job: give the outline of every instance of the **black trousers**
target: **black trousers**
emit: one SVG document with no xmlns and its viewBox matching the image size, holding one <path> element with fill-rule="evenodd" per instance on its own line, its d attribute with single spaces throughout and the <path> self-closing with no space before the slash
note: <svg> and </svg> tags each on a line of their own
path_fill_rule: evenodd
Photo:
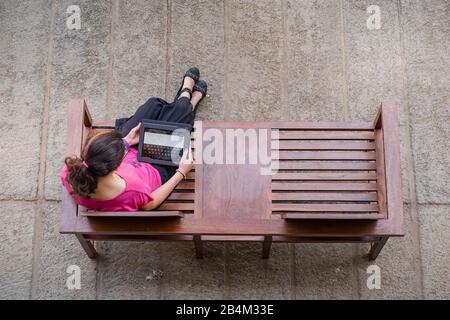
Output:
<svg viewBox="0 0 450 320">
<path fill-rule="evenodd" d="M 186 97 L 182 97 L 171 103 L 167 103 L 164 99 L 152 97 L 145 103 L 138 108 L 134 115 L 128 118 L 120 118 L 115 121 L 115 126 L 118 131 L 120 131 L 123 136 L 125 136 L 144 119 L 183 123 L 189 124 L 193 125 L 195 116 L 190 100 Z M 162 182 L 163 183 L 167 182 L 176 172 L 176 167 L 152 164 L 152 166 L 156 168 L 160 174 Z"/>
</svg>

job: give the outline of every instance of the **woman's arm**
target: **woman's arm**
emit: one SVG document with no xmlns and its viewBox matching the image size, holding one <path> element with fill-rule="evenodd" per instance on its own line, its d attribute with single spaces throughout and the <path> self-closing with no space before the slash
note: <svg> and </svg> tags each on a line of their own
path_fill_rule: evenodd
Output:
<svg viewBox="0 0 450 320">
<path fill-rule="evenodd" d="M 124 136 L 125 141 L 131 146 L 132 146 L 139 143 L 140 131 L 141 122 L 137 126 L 130 130 L 130 131 L 125 138 Z"/>
<path fill-rule="evenodd" d="M 158 188 L 151 193 L 153 200 L 146 204 L 142 209 L 147 211 L 152 210 L 158 207 L 170 194 L 177 185 L 178 183 L 182 181 L 184 177 L 181 173 L 177 171 L 168 181 Z"/>
<path fill-rule="evenodd" d="M 174 175 L 168 181 L 158 188 L 151 193 L 153 200 L 148 203 L 140 209 L 148 211 L 152 210 L 158 207 L 170 194 L 173 190 L 186 176 L 189 171 L 191 171 L 194 165 L 193 160 L 191 147 L 189 147 L 188 152 L 184 153 L 182 158 L 178 169 Z"/>
</svg>

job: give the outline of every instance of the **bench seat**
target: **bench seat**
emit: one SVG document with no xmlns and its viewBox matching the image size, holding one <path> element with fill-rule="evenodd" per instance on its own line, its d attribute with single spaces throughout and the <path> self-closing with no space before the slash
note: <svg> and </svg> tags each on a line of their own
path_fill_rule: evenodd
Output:
<svg viewBox="0 0 450 320">
<path fill-rule="evenodd" d="M 385 203 L 385 183 L 383 145 L 381 129 L 377 129 L 370 123 L 353 124 L 352 127 L 344 127 L 339 123 L 310 123 L 305 126 L 280 123 L 271 130 L 277 130 L 279 135 L 279 160 L 277 164 L 278 172 L 272 176 L 272 212 L 280 214 L 283 218 L 290 219 L 381 219 L 386 218 Z"/>
</svg>

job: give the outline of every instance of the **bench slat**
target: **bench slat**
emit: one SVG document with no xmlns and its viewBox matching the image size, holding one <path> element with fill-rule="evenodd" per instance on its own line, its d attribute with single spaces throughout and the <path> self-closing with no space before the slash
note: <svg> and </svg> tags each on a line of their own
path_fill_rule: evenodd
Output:
<svg viewBox="0 0 450 320">
<path fill-rule="evenodd" d="M 375 150 L 375 146 L 374 142 L 364 141 L 353 141 L 331 140 L 305 141 L 301 140 L 280 140 L 278 148 L 280 150 Z"/>
<path fill-rule="evenodd" d="M 375 160 L 376 158 L 375 152 L 371 151 L 367 152 L 359 151 L 278 151 L 280 159 L 305 160 Z"/>
<path fill-rule="evenodd" d="M 282 161 L 273 161 L 273 167 L 277 167 L 281 170 L 338 170 L 361 171 L 365 171 L 376 170 L 376 162 L 361 161 L 357 162 L 344 161 L 340 162 L 334 161 Z"/>
<path fill-rule="evenodd" d="M 272 182 L 272 190 L 288 191 L 292 191 L 296 190 L 301 191 L 360 191 L 377 191 L 377 184 L 372 182 L 373 183 L 302 183 L 276 182 Z"/>
<path fill-rule="evenodd" d="M 188 173 L 187 172 L 186 179 L 194 180 L 195 178 L 195 172 L 191 171 Z"/>
<path fill-rule="evenodd" d="M 270 122 L 272 128 L 287 129 L 296 129 L 319 130 L 369 130 L 373 129 L 373 122 L 346 121 L 348 122 L 329 122 L 325 121 L 317 122 L 301 122 L 297 121 L 293 122 L 275 122 Z"/>
<path fill-rule="evenodd" d="M 374 131 L 316 131 L 294 130 L 279 130 L 279 139 L 282 140 L 374 140 Z"/>
<path fill-rule="evenodd" d="M 195 188 L 195 182 L 183 181 L 177 185 L 175 189 L 180 190 L 194 190 Z"/>
<path fill-rule="evenodd" d="M 335 204 L 337 203 L 330 204 L 326 204 L 294 203 L 296 204 L 290 203 L 289 204 L 283 203 L 273 203 L 272 206 L 272 211 L 284 211 L 307 212 L 378 212 L 378 204 Z"/>
<path fill-rule="evenodd" d="M 178 203 L 166 202 L 162 204 L 161 205 L 157 210 L 172 211 L 177 211 L 175 210 L 184 211 L 193 211 L 195 206 L 196 205 L 192 202 L 186 203 Z"/>
<path fill-rule="evenodd" d="M 272 194 L 272 201 L 331 201 L 335 202 L 342 201 L 370 202 L 377 202 L 377 192 L 371 192 L 357 193 L 353 192 L 339 193 L 335 192 L 335 193 L 328 192 L 324 193 L 314 192 L 276 192 Z"/>
<path fill-rule="evenodd" d="M 193 192 L 174 192 L 169 195 L 168 200 L 195 200 L 195 193 Z"/>
<path fill-rule="evenodd" d="M 122 212 L 117 211 L 113 212 L 103 212 L 87 210 L 88 211 L 80 211 L 80 216 L 91 217 L 146 217 L 150 217 L 154 218 L 161 217 L 181 217 L 185 216 L 179 211 L 150 211 Z"/>
<path fill-rule="evenodd" d="M 382 219 L 384 215 L 377 213 L 336 213 L 323 213 L 319 214 L 315 213 L 307 214 L 309 213 L 284 213 L 280 215 L 284 219 L 302 219 L 309 220 L 313 219 L 336 220 L 375 220 Z"/>
<path fill-rule="evenodd" d="M 367 181 L 373 181 L 377 179 L 376 173 L 368 173 L 346 172 L 331 172 L 309 173 L 301 173 L 290 172 L 286 173 L 278 173 L 272 176 L 272 180 L 344 180 Z"/>
</svg>

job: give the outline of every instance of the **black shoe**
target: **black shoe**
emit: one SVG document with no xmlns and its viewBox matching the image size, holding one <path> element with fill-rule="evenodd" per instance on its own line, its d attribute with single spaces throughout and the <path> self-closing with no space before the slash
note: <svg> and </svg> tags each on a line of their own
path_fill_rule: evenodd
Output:
<svg viewBox="0 0 450 320">
<path fill-rule="evenodd" d="M 174 101 L 176 101 L 178 99 L 182 92 L 186 91 L 192 93 L 188 88 L 184 88 L 187 89 L 189 90 L 185 90 L 183 89 L 184 81 L 185 77 L 189 77 L 193 79 L 196 85 L 199 80 L 200 76 L 200 72 L 198 68 L 196 67 L 191 67 L 191 68 L 187 70 L 182 80 L 181 85 L 175 97 Z"/>
<path fill-rule="evenodd" d="M 202 97 L 199 102 L 199 103 L 203 100 L 207 93 L 207 84 L 204 80 L 199 80 L 194 86 L 193 88 L 193 92 L 197 91 L 202 93 Z"/>
</svg>

